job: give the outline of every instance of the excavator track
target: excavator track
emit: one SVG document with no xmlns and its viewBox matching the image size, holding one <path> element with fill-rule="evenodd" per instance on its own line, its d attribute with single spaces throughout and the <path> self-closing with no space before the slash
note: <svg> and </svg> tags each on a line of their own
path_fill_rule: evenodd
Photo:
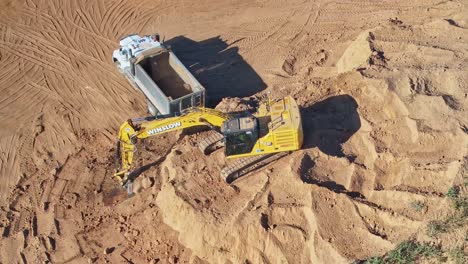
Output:
<svg viewBox="0 0 468 264">
<path fill-rule="evenodd" d="M 211 131 L 208 131 L 208 136 L 207 136 L 201 140 L 198 144 L 200 151 L 206 155 L 207 155 L 220 148 L 223 147 L 222 140 L 224 137 L 222 134 L 217 131 L 213 130 L 209 130 Z"/>
<path fill-rule="evenodd" d="M 278 153 L 266 154 L 247 157 L 236 160 L 231 164 L 222 169 L 221 176 L 227 183 L 231 183 L 240 177 L 245 175 L 257 169 L 265 166 L 272 162 L 281 158 L 288 155 L 291 152 L 280 152 Z"/>
</svg>

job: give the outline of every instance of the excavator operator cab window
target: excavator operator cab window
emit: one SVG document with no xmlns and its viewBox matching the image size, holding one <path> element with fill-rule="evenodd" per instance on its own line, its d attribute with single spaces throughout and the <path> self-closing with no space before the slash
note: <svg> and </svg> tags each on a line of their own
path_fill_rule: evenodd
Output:
<svg viewBox="0 0 468 264">
<path fill-rule="evenodd" d="M 226 121 L 223 126 L 223 131 L 225 138 L 225 150 L 227 156 L 238 155 L 247 153 L 251 152 L 258 139 L 258 123 L 255 117 L 251 116 L 247 117 L 238 118 Z"/>
</svg>

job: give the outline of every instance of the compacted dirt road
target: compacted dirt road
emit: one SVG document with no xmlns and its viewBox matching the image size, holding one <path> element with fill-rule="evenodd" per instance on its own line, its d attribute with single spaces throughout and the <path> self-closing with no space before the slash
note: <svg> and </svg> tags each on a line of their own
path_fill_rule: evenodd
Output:
<svg viewBox="0 0 468 264">
<path fill-rule="evenodd" d="M 245 0 L 225 1 L 73 0 L 67 1 L 33 0 L 0 0 L 0 263 L 348 263 L 384 254 L 406 240 L 426 242 L 446 252 L 456 249 L 466 250 L 466 218 L 430 236 L 426 230 L 455 211 L 445 193 L 452 188 L 458 197 L 466 193 L 468 126 L 468 3 L 462 0 L 307 1 Z M 234 110 L 242 106 L 237 99 L 221 100 L 226 97 L 294 96 L 301 107 L 305 137 L 304 148 L 228 186 L 218 175 L 224 163 L 222 149 L 205 157 L 196 147 L 197 140 L 204 132 L 193 134 L 170 133 L 141 143 L 136 154 L 138 166 L 148 165 L 135 184 L 135 195 L 127 200 L 112 177 L 118 126 L 126 119 L 146 115 L 146 101 L 111 64 L 111 51 L 118 47 L 118 38 L 131 33 L 160 33 L 178 56 L 207 89 L 209 106 Z"/>
</svg>

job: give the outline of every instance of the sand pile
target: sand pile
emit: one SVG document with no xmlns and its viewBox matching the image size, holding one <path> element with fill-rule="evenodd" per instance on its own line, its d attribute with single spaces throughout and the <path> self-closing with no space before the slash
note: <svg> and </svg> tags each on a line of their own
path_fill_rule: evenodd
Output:
<svg viewBox="0 0 468 264">
<path fill-rule="evenodd" d="M 468 88 L 468 14 L 465 1 L 388 1 L 355 3 L 318 1 L 309 4 L 301 1 L 253 3 L 249 1 L 199 1 L 193 2 L 141 1 L 136 5 L 131 1 L 70 1 L 65 4 L 52 1 L 1 1 L 0 8 L 0 64 L 1 68 L 0 139 L 0 234 L 0 263 L 72 262 L 151 263 L 347 263 L 387 252 L 406 239 L 428 241 L 446 251 L 464 244 L 467 224 L 433 239 L 426 234 L 427 225 L 452 213 L 451 201 L 445 197 L 450 186 L 461 186 L 467 174 Z M 218 175 L 225 162 L 222 149 L 204 157 L 195 144 L 206 132 L 166 134 L 138 144 L 136 165 L 144 168 L 135 185 L 136 195 L 127 200 L 112 177 L 117 129 L 126 118 L 146 115 L 145 99 L 113 68 L 110 57 L 119 37 L 132 32 L 147 33 L 159 32 L 164 35 L 176 53 L 207 89 L 211 106 L 226 110 L 244 110 L 250 107 L 247 101 L 267 94 L 271 97 L 293 95 L 301 107 L 305 137 L 304 148 L 228 186 Z"/>
</svg>

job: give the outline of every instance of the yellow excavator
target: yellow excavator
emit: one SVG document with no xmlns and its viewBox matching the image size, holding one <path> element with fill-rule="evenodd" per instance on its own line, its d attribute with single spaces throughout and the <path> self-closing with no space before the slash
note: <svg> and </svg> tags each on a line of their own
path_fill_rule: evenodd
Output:
<svg viewBox="0 0 468 264">
<path fill-rule="evenodd" d="M 120 127 L 117 151 L 121 164 L 117 171 L 114 175 L 124 187 L 133 181 L 131 174 L 135 144 L 137 140 L 146 138 L 177 130 L 198 126 L 209 126 L 212 130 L 208 136 L 198 143 L 199 148 L 204 154 L 208 154 L 220 146 L 224 146 L 225 156 L 229 159 L 238 158 L 222 169 L 221 176 L 229 183 L 246 174 L 286 155 L 290 152 L 301 148 L 303 141 L 303 133 L 300 112 L 296 102 L 292 97 L 288 96 L 283 98 L 274 100 L 268 99 L 260 103 L 255 112 L 227 113 L 204 107 L 194 107 L 186 110 L 179 116 L 160 118 L 155 117 L 131 119 L 127 121 Z"/>
</svg>

